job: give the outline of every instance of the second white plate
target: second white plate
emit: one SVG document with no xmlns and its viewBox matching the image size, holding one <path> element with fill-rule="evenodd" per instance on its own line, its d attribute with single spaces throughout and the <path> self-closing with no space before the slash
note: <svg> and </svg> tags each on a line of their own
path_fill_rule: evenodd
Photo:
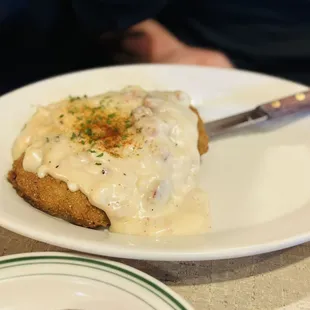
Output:
<svg viewBox="0 0 310 310">
<path fill-rule="evenodd" d="M 80 256 L 52 252 L 50 253 L 40 253 L 24 254 L 4 257 L 0 258 L 0 308 L 4 310 L 87 310 L 99 310 L 104 309 L 115 310 L 124 309 L 147 310 L 194 310 L 189 304 L 165 285 L 151 277 L 135 269 L 119 263 Z"/>
</svg>

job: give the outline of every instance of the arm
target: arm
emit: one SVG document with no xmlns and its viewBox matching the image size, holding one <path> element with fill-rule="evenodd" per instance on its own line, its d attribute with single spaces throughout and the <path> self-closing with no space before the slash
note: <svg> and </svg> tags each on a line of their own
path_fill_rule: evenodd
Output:
<svg viewBox="0 0 310 310">
<path fill-rule="evenodd" d="M 230 68 L 233 66 L 229 59 L 221 52 L 207 49 L 192 47 L 185 44 L 180 41 L 159 23 L 153 20 L 146 20 L 130 28 L 122 43 L 123 49 L 132 56 L 132 61 L 158 63 L 169 63 L 188 64 Z"/>
</svg>

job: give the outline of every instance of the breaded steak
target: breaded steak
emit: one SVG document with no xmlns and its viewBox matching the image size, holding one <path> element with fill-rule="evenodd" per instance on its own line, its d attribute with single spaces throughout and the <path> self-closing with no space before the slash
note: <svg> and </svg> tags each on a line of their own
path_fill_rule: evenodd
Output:
<svg viewBox="0 0 310 310">
<path fill-rule="evenodd" d="M 23 169 L 23 154 L 19 159 L 15 160 L 12 169 L 8 174 L 8 180 L 13 186 L 19 196 L 36 208 L 56 217 L 60 218 L 77 225 L 89 228 L 106 227 L 110 225 L 109 219 L 104 211 L 91 205 L 88 199 L 80 190 L 73 192 L 69 190 L 67 184 L 48 175 L 40 179 L 35 173 L 28 172 Z M 202 119 L 201 119 L 197 110 L 192 106 L 191 109 L 198 117 L 198 131 L 199 133 L 198 146 L 199 153 L 202 155 L 208 151 L 208 137 L 205 131 Z"/>
</svg>

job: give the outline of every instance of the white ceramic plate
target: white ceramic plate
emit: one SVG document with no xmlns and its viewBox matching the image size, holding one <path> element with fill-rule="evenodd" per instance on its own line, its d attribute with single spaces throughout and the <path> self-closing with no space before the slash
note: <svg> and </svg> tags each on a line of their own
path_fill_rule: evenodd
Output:
<svg viewBox="0 0 310 310">
<path fill-rule="evenodd" d="M 0 309 L 5 310 L 98 310 L 104 309 L 115 310 L 124 309 L 147 310 L 193 310 L 193 308 L 178 295 L 163 284 L 150 276 L 126 265 L 110 261 L 93 259 L 86 257 L 69 255 L 61 253 L 50 252 L 52 253 L 38 253 L 9 256 L 0 258 Z"/>
<path fill-rule="evenodd" d="M 198 236 L 155 238 L 121 235 L 81 228 L 47 215 L 31 207 L 18 197 L 4 177 L 12 164 L 10 149 L 14 139 L 25 122 L 34 111 L 33 104 L 46 104 L 70 95 L 97 94 L 112 89 L 118 89 L 129 84 L 137 84 L 147 89 L 180 89 L 190 93 L 204 120 L 209 120 L 250 109 L 261 103 L 302 90 L 305 87 L 290 82 L 262 75 L 234 70 L 225 70 L 186 66 L 142 65 L 108 68 L 80 72 L 54 78 L 25 87 L 0 98 L 0 123 L 2 160 L 0 164 L 0 173 L 3 177 L 0 189 L 0 225 L 16 232 L 35 239 L 59 246 L 95 254 L 129 258 L 160 260 L 192 260 L 215 259 L 243 256 L 275 250 L 310 241 L 310 117 L 291 119 L 268 126 L 254 128 L 245 133 L 228 137 L 212 142 L 208 154 L 204 157 L 200 183 L 209 192 L 212 229 L 210 233 Z"/>
</svg>

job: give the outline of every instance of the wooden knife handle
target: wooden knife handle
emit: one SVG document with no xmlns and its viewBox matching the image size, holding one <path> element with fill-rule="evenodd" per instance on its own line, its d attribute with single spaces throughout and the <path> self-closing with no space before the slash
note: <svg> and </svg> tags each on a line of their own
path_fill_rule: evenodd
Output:
<svg viewBox="0 0 310 310">
<path fill-rule="evenodd" d="M 275 118 L 287 115 L 304 110 L 308 109 L 310 112 L 310 90 L 305 91 L 297 93 L 294 95 L 277 100 L 258 106 L 257 110 L 267 114 L 271 118 Z"/>
</svg>

